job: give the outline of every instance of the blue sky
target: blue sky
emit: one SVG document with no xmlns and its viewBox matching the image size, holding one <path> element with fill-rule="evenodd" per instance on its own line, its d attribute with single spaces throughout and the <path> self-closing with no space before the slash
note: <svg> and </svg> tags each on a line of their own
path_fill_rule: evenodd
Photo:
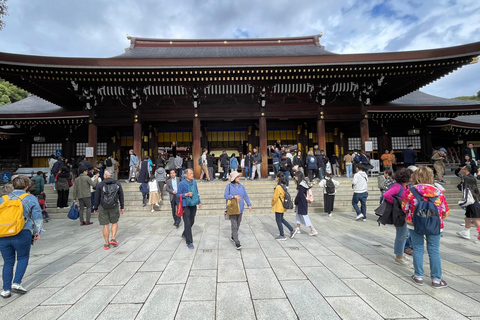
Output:
<svg viewBox="0 0 480 320">
<path fill-rule="evenodd" d="M 480 0 L 451 1 L 439 0 L 397 0 L 393 1 L 367 0 L 260 0 L 189 0 L 185 1 L 157 0 L 87 0 L 77 1 L 55 0 L 36 1 L 28 0 L 8 0 L 9 15 L 4 18 L 6 26 L 0 33 L 0 52 L 54 56 L 109 57 L 121 54 L 129 44 L 125 34 L 139 37 L 196 39 L 250 37 L 286 37 L 312 35 L 324 32 L 320 42 L 330 51 L 337 53 L 367 53 L 416 50 L 453 46 L 480 41 Z M 421 89 L 428 93 L 448 98 L 464 95 L 475 95 L 480 89 L 480 63 L 465 67 Z"/>
</svg>

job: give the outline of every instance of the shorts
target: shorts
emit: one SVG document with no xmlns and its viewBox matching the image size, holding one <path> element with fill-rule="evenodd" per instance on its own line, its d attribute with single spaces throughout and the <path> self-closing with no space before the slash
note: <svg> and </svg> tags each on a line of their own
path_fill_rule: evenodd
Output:
<svg viewBox="0 0 480 320">
<path fill-rule="evenodd" d="M 466 211 L 465 216 L 468 218 L 480 218 L 480 205 L 479 203 L 475 203 L 466 207 Z"/>
<path fill-rule="evenodd" d="M 98 220 L 100 225 L 108 225 L 111 223 L 117 223 L 119 219 L 120 216 L 119 207 L 118 207 L 111 209 L 105 209 L 101 206 L 99 206 L 98 211 Z"/>
</svg>

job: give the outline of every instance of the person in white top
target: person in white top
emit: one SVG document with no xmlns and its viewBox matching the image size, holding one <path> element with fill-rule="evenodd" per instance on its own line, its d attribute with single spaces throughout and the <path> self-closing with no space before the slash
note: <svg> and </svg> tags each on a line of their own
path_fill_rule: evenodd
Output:
<svg viewBox="0 0 480 320">
<path fill-rule="evenodd" d="M 332 212 L 334 208 L 335 195 L 338 187 L 339 187 L 340 183 L 337 181 L 333 179 L 331 174 L 326 174 L 328 175 L 325 175 L 324 179 L 320 181 L 319 186 L 321 188 L 323 188 L 324 198 L 324 212 L 328 214 L 329 218 L 330 217 L 332 216 Z"/>
<path fill-rule="evenodd" d="M 368 175 L 364 172 L 364 168 L 363 164 L 359 163 L 356 167 L 356 172 L 353 178 L 352 185 L 354 192 L 352 200 L 352 205 L 357 215 L 356 220 L 361 220 L 366 221 L 366 203 L 368 196 Z M 359 201 L 361 204 L 361 209 L 357 206 Z"/>
<path fill-rule="evenodd" d="M 148 202 L 151 206 L 151 211 L 152 213 L 156 210 L 154 210 L 154 205 L 158 203 L 160 200 L 160 194 L 158 191 L 158 185 L 155 176 L 151 176 L 149 182 L 148 181 L 149 195 L 149 202 Z"/>
</svg>

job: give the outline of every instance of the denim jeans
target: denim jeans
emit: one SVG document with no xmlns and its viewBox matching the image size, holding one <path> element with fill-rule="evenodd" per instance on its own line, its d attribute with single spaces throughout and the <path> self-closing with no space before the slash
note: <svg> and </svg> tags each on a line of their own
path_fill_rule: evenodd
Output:
<svg viewBox="0 0 480 320">
<path fill-rule="evenodd" d="M 2 274 L 3 284 L 3 290 L 7 291 L 11 289 L 12 281 L 16 284 L 21 284 L 24 275 L 28 264 L 31 245 L 31 239 L 32 235 L 31 231 L 27 229 L 24 229 L 14 236 L 0 238 L 0 249 L 4 262 Z M 15 256 L 17 260 L 17 264 L 15 273 L 15 277 L 13 277 L 13 273 L 15 261 Z"/>
<path fill-rule="evenodd" d="M 283 225 L 281 224 L 283 224 L 287 227 L 289 231 L 293 231 L 293 229 L 291 225 L 282 217 L 284 217 L 284 213 L 281 213 L 275 212 L 275 217 L 279 231 L 281 236 L 284 236 Z"/>
<path fill-rule="evenodd" d="M 411 233 L 409 229 L 407 227 L 407 238 L 405 244 L 404 249 L 411 248 L 413 248 L 413 245 L 411 239 L 410 233 Z"/>
<path fill-rule="evenodd" d="M 223 179 L 224 179 L 228 178 L 228 165 L 222 165 L 223 173 Z"/>
<path fill-rule="evenodd" d="M 368 192 L 363 192 L 365 193 L 354 193 L 353 196 L 352 201 L 352 205 L 355 210 L 357 214 L 357 215 L 361 214 L 365 217 L 363 218 L 366 219 L 366 201 L 368 197 Z M 360 201 L 361 205 L 361 211 L 360 208 L 358 206 L 358 202 Z"/>
<path fill-rule="evenodd" d="M 193 243 L 193 237 L 191 228 L 194 225 L 197 208 L 196 206 L 184 206 L 184 212 L 183 216 L 184 226 L 184 231 L 182 235 L 183 236 L 185 237 L 187 245 Z"/>
<path fill-rule="evenodd" d="M 275 163 L 273 165 L 273 171 L 275 176 L 276 178 L 276 176 L 279 171 L 280 167 L 279 162 Z"/>
<path fill-rule="evenodd" d="M 245 168 L 245 177 L 246 179 L 250 178 L 251 174 L 251 167 L 247 166 Z"/>
<path fill-rule="evenodd" d="M 430 268 L 430 276 L 433 280 L 440 281 L 442 278 L 441 260 L 439 252 L 441 235 L 426 235 L 427 251 L 429 256 Z M 424 252 L 424 235 L 418 235 L 415 231 L 411 230 L 410 234 L 413 246 L 413 263 L 415 271 L 414 273 L 415 277 L 424 278 L 423 260 Z"/>
<path fill-rule="evenodd" d="M 313 169 L 308 169 L 308 174 L 310 182 L 312 182 L 315 176 L 313 175 L 315 175 L 315 171 L 317 170 Z"/>
<path fill-rule="evenodd" d="M 394 254 L 399 256 L 403 255 L 404 250 L 406 241 L 409 235 L 409 234 L 406 222 L 402 227 L 396 227 L 396 236 L 394 244 Z"/>
<path fill-rule="evenodd" d="M 290 171 L 281 171 L 284 173 L 286 180 L 286 186 L 289 186 L 289 181 Z"/>
<path fill-rule="evenodd" d="M 350 165 L 346 165 L 346 172 L 347 178 L 352 178 L 352 163 L 348 164 Z"/>
<path fill-rule="evenodd" d="M 317 174 L 317 178 L 320 180 L 324 179 L 323 178 L 323 168 L 319 168 Z"/>
</svg>

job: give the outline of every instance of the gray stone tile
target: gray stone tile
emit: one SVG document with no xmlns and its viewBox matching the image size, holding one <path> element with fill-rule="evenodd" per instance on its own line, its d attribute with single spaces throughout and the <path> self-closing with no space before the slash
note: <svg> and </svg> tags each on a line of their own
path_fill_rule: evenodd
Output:
<svg viewBox="0 0 480 320">
<path fill-rule="evenodd" d="M 108 320 L 129 319 L 135 319 L 135 318 L 142 306 L 142 304 L 109 304 L 103 311 L 100 315 L 96 320 Z"/>
<path fill-rule="evenodd" d="M 365 278 L 365 276 L 351 265 L 346 262 L 342 259 L 336 256 L 318 256 L 318 259 L 330 270 L 338 277 L 342 279 L 353 278 Z"/>
<path fill-rule="evenodd" d="M 474 299 L 480 302 L 480 292 L 476 292 L 474 293 L 466 293 L 466 295 L 473 299 Z"/>
<path fill-rule="evenodd" d="M 443 260 L 442 261 L 442 271 L 451 273 L 455 275 L 461 276 L 476 275 L 480 272 L 480 267 L 478 271 L 472 270 L 472 265 L 470 264 L 456 264 L 449 261 Z M 470 268 L 465 267 L 464 265 L 468 265 Z M 424 262 L 428 261 L 428 259 L 424 259 Z"/>
<path fill-rule="evenodd" d="M 397 297 L 419 312 L 420 314 L 428 319 L 439 319 L 464 320 L 468 319 L 461 314 L 455 311 L 449 307 L 430 296 L 426 295 L 397 295 Z"/>
<path fill-rule="evenodd" d="M 160 244 L 164 237 L 152 236 L 151 238 L 146 241 L 141 245 L 134 250 L 125 260 L 126 261 L 144 261 L 148 260 L 148 259 L 157 248 Z"/>
<path fill-rule="evenodd" d="M 267 258 L 282 257 L 288 257 L 288 254 L 282 246 L 280 245 L 278 241 L 273 239 L 274 240 L 270 239 L 267 241 L 259 241 L 260 246 L 264 253 Z"/>
<path fill-rule="evenodd" d="M 278 258 L 269 258 L 268 260 L 272 267 L 278 280 L 303 280 L 307 278 L 302 271 L 298 267 L 290 257 L 280 257 Z"/>
<path fill-rule="evenodd" d="M 53 263 L 38 271 L 37 272 L 37 273 L 42 274 L 56 274 L 66 269 L 72 265 L 86 256 L 85 254 L 70 254 L 66 256 L 59 259 Z"/>
<path fill-rule="evenodd" d="M 246 249 L 242 248 L 241 252 L 244 265 L 245 269 L 254 268 L 270 268 L 270 265 L 267 260 L 262 250 L 260 249 Z"/>
<path fill-rule="evenodd" d="M 113 303 L 127 304 L 132 303 L 144 303 L 147 299 L 150 293 L 153 289 L 161 274 L 160 272 L 137 272 L 120 291 L 115 297 L 112 302 Z"/>
<path fill-rule="evenodd" d="M 251 293 L 253 299 L 268 299 L 285 298 L 285 294 L 283 291 L 281 286 L 272 270 L 268 268 L 264 268 L 260 269 L 246 269 L 248 283 Z"/>
<path fill-rule="evenodd" d="M 198 301 L 215 300 L 216 294 L 216 287 L 217 283 L 216 281 L 216 277 L 189 277 L 188 281 L 186 285 L 185 290 L 183 294 L 182 301 Z"/>
<path fill-rule="evenodd" d="M 270 299 L 266 300 L 255 300 L 253 301 L 257 319 L 259 320 L 282 319 L 297 319 L 297 316 L 290 303 L 287 299 Z"/>
<path fill-rule="evenodd" d="M 217 268 L 209 270 L 203 269 L 192 269 L 190 272 L 189 278 L 190 277 L 212 277 L 216 278 L 217 276 Z"/>
<path fill-rule="evenodd" d="M 208 249 L 202 250 L 199 249 L 196 254 L 193 262 L 192 269 L 217 269 L 218 254 L 218 250 L 214 249 L 212 250 Z"/>
<path fill-rule="evenodd" d="M 345 247 L 333 247 L 335 248 L 330 248 L 335 254 L 336 255 L 344 260 L 348 263 L 355 266 L 362 265 L 370 265 L 374 264 L 371 260 L 367 259 L 361 255 L 350 249 Z"/>
<path fill-rule="evenodd" d="M 91 273 L 110 272 L 118 266 L 130 253 L 130 251 L 124 251 L 118 248 L 118 247 L 114 250 L 114 249 L 107 250 L 101 249 L 104 251 L 114 251 L 109 255 L 97 263 L 87 271 L 87 273 Z"/>
<path fill-rule="evenodd" d="M 210 319 L 215 319 L 215 301 L 182 301 L 178 309 L 175 319 L 181 320 L 185 320 Z"/>
<path fill-rule="evenodd" d="M 66 312 L 58 319 L 78 319 L 82 318 L 87 319 L 95 319 L 103 310 L 109 303 L 121 288 L 121 286 L 96 286 L 91 290 L 76 303 Z"/>
<path fill-rule="evenodd" d="M 185 240 L 181 238 L 181 231 L 180 234 L 177 236 L 170 236 L 166 238 L 165 239 L 159 246 L 157 249 L 158 250 L 165 250 L 167 251 L 176 250 L 176 249 L 180 244 L 184 245 L 185 244 Z"/>
<path fill-rule="evenodd" d="M 132 261 L 128 262 L 124 261 L 117 266 L 114 270 L 109 273 L 106 277 L 102 279 L 98 285 L 125 285 L 134 274 L 135 274 L 142 264 L 142 262 Z"/>
<path fill-rule="evenodd" d="M 236 250 L 234 244 L 229 241 L 228 244 L 228 248 L 226 248 L 218 250 L 218 259 L 240 259 L 241 257 L 241 250 Z"/>
<path fill-rule="evenodd" d="M 238 319 L 238 315 L 242 315 L 242 320 L 255 319 L 255 315 L 252 303 L 252 300 L 248 286 L 246 282 L 229 282 L 225 283 L 218 283 L 217 290 L 217 295 L 216 302 L 217 300 L 216 320 L 231 319 L 233 320 Z"/>
<path fill-rule="evenodd" d="M 22 320 L 51 320 L 58 319 L 66 310 L 70 308 L 70 305 L 60 305 L 56 306 L 39 306 L 34 309 L 30 312 L 24 317 L 23 316 Z"/>
<path fill-rule="evenodd" d="M 30 312 L 38 306 L 42 304 L 45 300 L 52 296 L 54 293 L 58 291 L 58 288 L 34 288 L 25 295 L 17 298 L 13 300 L 6 305 L 0 308 L 0 319 L 6 319 L 10 320 L 19 319 L 23 316 Z M 13 299 L 11 298 L 6 300 Z"/>
<path fill-rule="evenodd" d="M 340 319 L 332 308 L 308 280 L 297 280 L 293 281 L 281 281 L 281 284 L 286 294 L 296 313 L 300 319 L 327 319 L 331 320 L 336 319 Z"/>
<path fill-rule="evenodd" d="M 244 268 L 243 263 L 241 259 L 218 259 L 218 282 L 227 282 L 242 281 L 246 281 L 246 277 Z"/>
<path fill-rule="evenodd" d="M 158 251 L 153 252 L 151 256 L 149 258 L 142 266 L 139 270 L 139 271 L 143 272 L 164 271 L 164 270 L 171 258 L 174 252 L 175 251 L 160 250 L 156 250 Z"/>
<path fill-rule="evenodd" d="M 145 320 L 156 319 L 174 319 L 185 284 L 168 284 L 166 285 L 157 285 L 155 287 L 140 311 L 136 319 L 140 320 L 145 319 Z"/>
<path fill-rule="evenodd" d="M 102 278 L 106 276 L 106 273 L 86 273 L 81 275 L 71 282 L 71 283 L 64 287 L 46 301 L 41 304 L 43 305 L 73 304 L 76 302 L 86 293 L 98 283 Z"/>
<path fill-rule="evenodd" d="M 372 266 L 358 266 L 357 269 L 374 281 L 379 285 L 388 291 L 393 294 L 423 294 L 414 283 L 408 277 L 407 279 L 411 281 L 405 281 L 404 282 L 405 278 L 400 278 L 399 276 L 387 271 L 381 267 L 376 265 Z"/>
<path fill-rule="evenodd" d="M 386 318 L 412 318 L 419 317 L 418 313 L 407 305 L 369 279 L 344 279 L 343 281 L 360 297 L 383 317 Z"/>
<path fill-rule="evenodd" d="M 158 281 L 158 284 L 175 283 L 186 283 L 191 267 L 193 260 L 171 260 L 165 269 Z"/>
<path fill-rule="evenodd" d="M 330 255 L 334 255 L 334 254 L 331 249 L 326 247 L 325 244 L 320 241 L 317 237 L 318 236 L 313 237 L 305 233 L 306 234 L 301 234 L 296 236 L 295 239 L 306 249 L 313 255 L 315 256 Z"/>
<path fill-rule="evenodd" d="M 373 309 L 367 304 L 363 300 L 356 296 L 350 297 L 327 297 L 326 299 L 332 307 L 343 320 L 366 320 L 364 319 L 373 320 L 382 320 L 383 318 Z"/>
<path fill-rule="evenodd" d="M 304 248 L 303 247 L 298 245 L 295 245 L 291 247 L 286 247 L 285 250 L 287 253 L 294 261 L 299 267 L 318 266 L 323 266 L 323 264 L 313 255 Z"/>
<path fill-rule="evenodd" d="M 306 275 L 310 281 L 316 288 L 324 297 L 333 296 L 351 296 L 355 294 L 345 283 L 338 278 L 335 274 L 325 267 L 303 267 L 302 270 Z"/>
<path fill-rule="evenodd" d="M 51 277 L 46 281 L 40 284 L 39 287 L 64 287 L 70 283 L 76 278 L 85 272 L 95 264 L 92 263 L 76 263 L 59 273 Z"/>
<path fill-rule="evenodd" d="M 22 279 L 22 284 L 27 290 L 38 286 L 46 281 L 48 281 L 52 276 L 49 274 L 33 274 Z"/>
</svg>

